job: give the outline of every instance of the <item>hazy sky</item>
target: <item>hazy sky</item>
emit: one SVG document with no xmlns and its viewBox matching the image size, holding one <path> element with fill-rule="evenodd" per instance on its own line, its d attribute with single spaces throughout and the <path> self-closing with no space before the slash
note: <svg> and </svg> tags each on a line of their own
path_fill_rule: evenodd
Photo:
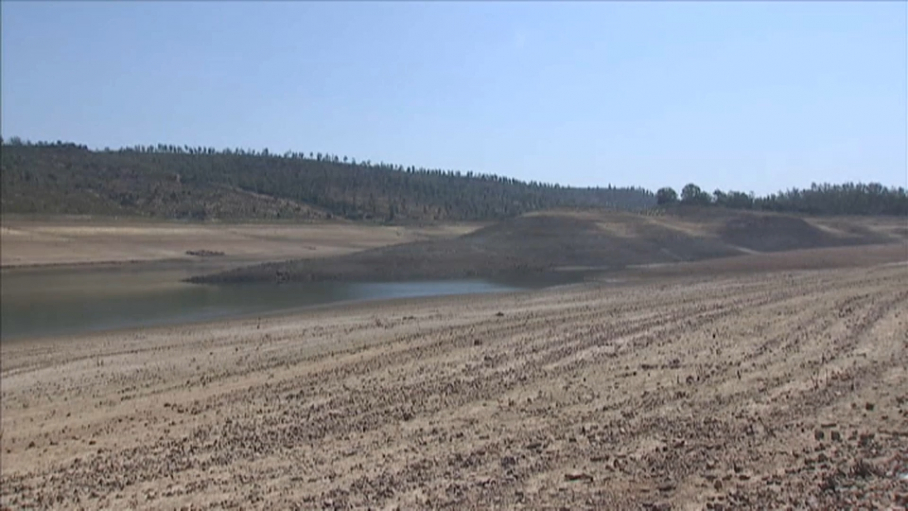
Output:
<svg viewBox="0 0 908 511">
<path fill-rule="evenodd" d="M 737 189 L 760 194 L 812 182 L 873 181 L 905 186 L 908 154 L 908 2 L 634 2 L 530 3 L 224 2 L 2 2 L 2 7 L 2 135 L 35 139 L 76 141 L 94 147 L 159 143 L 322 151 L 376 161 L 485 172 L 572 185 L 680 186 L 692 180 L 707 189 Z"/>
</svg>

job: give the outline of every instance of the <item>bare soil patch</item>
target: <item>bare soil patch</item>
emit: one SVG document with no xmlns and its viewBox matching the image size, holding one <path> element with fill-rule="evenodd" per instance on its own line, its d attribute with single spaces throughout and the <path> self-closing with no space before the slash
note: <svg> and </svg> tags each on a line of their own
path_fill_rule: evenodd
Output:
<svg viewBox="0 0 908 511">
<path fill-rule="evenodd" d="M 905 242 L 905 238 L 866 228 L 856 220 L 841 223 L 852 228 L 838 234 L 819 228 L 802 217 L 746 212 L 685 211 L 684 215 L 655 217 L 629 213 L 585 210 L 538 212 L 496 223 L 458 237 L 416 242 L 378 248 L 344 256 L 314 260 L 285 261 L 235 269 L 222 273 L 192 278 L 194 283 L 267 281 L 372 280 L 406 280 L 477 277 L 489 278 L 510 274 L 546 273 L 566 268 L 596 268 L 615 271 L 631 266 L 653 265 L 706 260 L 766 252 Z"/>
<path fill-rule="evenodd" d="M 2 347 L 0 505 L 15 508 L 271 509 L 288 508 L 481 508 L 658 509 L 901 508 L 908 504 L 908 333 L 908 266 L 885 266 L 659 279 L 623 285 L 589 283 L 530 293 L 359 304 L 275 318 L 112 333 Z"/>
<path fill-rule="evenodd" d="M 854 246 L 850 247 L 834 247 L 788 251 L 765 254 L 754 254 L 688 263 L 655 265 L 634 267 L 618 273 L 624 278 L 659 279 L 673 277 L 739 275 L 778 271 L 793 271 L 859 267 L 892 264 L 902 264 L 908 262 L 908 243 L 896 243 L 894 244 Z"/>
<path fill-rule="evenodd" d="M 52 219 L 4 218 L 0 231 L 0 264 L 4 268 L 32 266 L 141 262 L 195 259 L 186 252 L 201 250 L 224 253 L 223 263 L 228 264 L 260 262 L 296 258 L 330 257 L 376 247 L 425 239 L 455 236 L 479 227 L 475 224 L 443 224 L 435 226 L 381 226 L 338 221 L 317 223 L 244 223 L 236 224 L 169 222 L 156 222 L 128 219 Z"/>
</svg>

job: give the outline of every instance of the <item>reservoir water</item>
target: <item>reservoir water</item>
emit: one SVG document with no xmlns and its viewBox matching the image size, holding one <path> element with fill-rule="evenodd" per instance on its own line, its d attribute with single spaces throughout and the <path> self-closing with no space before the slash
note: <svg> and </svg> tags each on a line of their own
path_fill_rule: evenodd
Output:
<svg viewBox="0 0 908 511">
<path fill-rule="evenodd" d="M 368 282 L 340 283 L 336 282 L 295 284 L 196 285 L 180 282 L 190 274 L 184 269 L 132 269 L 126 266 L 121 268 L 91 269 L 44 269 L 4 271 L 0 277 L 0 340 L 7 342 L 18 339 L 82 333 L 116 329 L 186 323 L 232 317 L 239 317 L 346 301 L 499 292 L 541 287 L 552 282 L 533 281 L 499 282 L 480 280 L 463 280 L 387 283 Z"/>
</svg>

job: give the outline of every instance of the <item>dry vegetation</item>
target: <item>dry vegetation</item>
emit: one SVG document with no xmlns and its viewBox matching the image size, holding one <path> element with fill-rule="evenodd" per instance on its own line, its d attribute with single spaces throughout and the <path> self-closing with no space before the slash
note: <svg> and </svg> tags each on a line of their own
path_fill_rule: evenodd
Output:
<svg viewBox="0 0 908 511">
<path fill-rule="evenodd" d="M 897 509 L 908 505 L 908 272 L 904 257 L 896 252 L 867 258 L 865 267 L 713 276 L 709 266 L 624 284 L 591 283 L 528 293 L 350 305 L 277 318 L 93 335 L 45 342 L 3 345 L 0 504 L 14 508 L 276 509 L 417 508 L 716 509 Z M 856 260 L 854 248 L 839 260 Z"/>
</svg>

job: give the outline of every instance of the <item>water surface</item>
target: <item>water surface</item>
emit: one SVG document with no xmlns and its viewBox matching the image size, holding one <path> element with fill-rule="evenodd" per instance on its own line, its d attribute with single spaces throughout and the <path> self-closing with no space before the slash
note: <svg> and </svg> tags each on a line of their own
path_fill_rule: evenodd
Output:
<svg viewBox="0 0 908 511">
<path fill-rule="evenodd" d="M 0 337 L 3 341 L 127 328 L 185 323 L 274 312 L 290 309 L 348 301 L 512 291 L 543 286 L 551 282 L 525 280 L 505 282 L 470 280 L 389 283 L 357 282 L 353 283 L 255 284 L 217 286 L 188 284 L 179 281 L 189 275 L 185 269 L 148 270 L 124 268 L 102 269 L 59 269 L 16 271 L 5 271 L 0 278 Z"/>
</svg>

